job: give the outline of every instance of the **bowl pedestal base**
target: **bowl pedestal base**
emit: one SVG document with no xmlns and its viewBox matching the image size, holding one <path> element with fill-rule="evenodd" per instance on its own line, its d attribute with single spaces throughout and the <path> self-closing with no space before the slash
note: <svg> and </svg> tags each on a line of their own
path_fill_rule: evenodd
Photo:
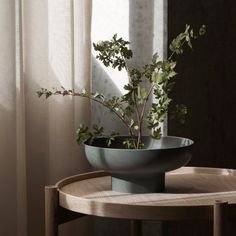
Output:
<svg viewBox="0 0 236 236">
<path fill-rule="evenodd" d="M 112 177 L 112 190 L 117 192 L 132 193 L 160 193 L 165 191 L 165 173 L 161 173 L 150 177 L 140 178 L 131 177 L 123 178 Z"/>
</svg>

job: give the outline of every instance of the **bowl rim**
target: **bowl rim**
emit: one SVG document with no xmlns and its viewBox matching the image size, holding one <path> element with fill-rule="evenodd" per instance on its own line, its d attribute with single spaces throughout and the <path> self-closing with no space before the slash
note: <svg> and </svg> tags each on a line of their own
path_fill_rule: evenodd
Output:
<svg viewBox="0 0 236 236">
<path fill-rule="evenodd" d="M 86 147 L 90 148 L 107 150 L 112 151 L 128 151 L 132 152 L 139 151 L 139 152 L 146 151 L 159 151 L 168 150 L 183 149 L 188 148 L 192 146 L 193 146 L 194 142 L 193 140 L 188 138 L 177 136 L 172 136 L 166 135 L 168 136 L 162 136 L 159 140 L 166 138 L 175 139 L 180 139 L 185 140 L 189 142 L 190 143 L 182 146 L 176 146 L 163 148 L 159 149 L 151 148 L 133 149 L 123 148 L 102 147 L 93 145 L 88 143 L 90 141 L 86 141 L 83 143 L 86 149 Z M 120 138 L 126 138 L 130 136 L 121 135 L 116 137 Z M 99 137 L 95 139 L 107 139 L 104 137 Z M 146 136 L 142 136 L 142 137 L 151 138 L 150 136 L 144 135 Z"/>
</svg>

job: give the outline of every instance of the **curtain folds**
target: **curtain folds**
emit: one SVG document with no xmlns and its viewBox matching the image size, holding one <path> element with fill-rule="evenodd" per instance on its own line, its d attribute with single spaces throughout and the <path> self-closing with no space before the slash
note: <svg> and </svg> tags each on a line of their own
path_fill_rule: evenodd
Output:
<svg viewBox="0 0 236 236">
<path fill-rule="evenodd" d="M 90 51 L 91 11 L 92 5 L 91 0 L 9 0 L 0 0 L 0 7 L 0 148 L 1 152 L 0 159 L 0 185 L 1 189 L 0 202 L 0 235 L 35 236 L 44 235 L 44 185 L 52 184 L 64 177 L 88 170 L 88 165 L 83 155 L 82 147 L 78 147 L 74 138 L 75 131 L 80 123 L 90 124 L 90 101 L 71 98 L 53 97 L 47 100 L 37 98 L 36 91 L 42 87 L 50 88 L 62 86 L 66 88 L 85 89 L 90 90 L 91 65 L 90 60 L 91 55 Z"/>
</svg>

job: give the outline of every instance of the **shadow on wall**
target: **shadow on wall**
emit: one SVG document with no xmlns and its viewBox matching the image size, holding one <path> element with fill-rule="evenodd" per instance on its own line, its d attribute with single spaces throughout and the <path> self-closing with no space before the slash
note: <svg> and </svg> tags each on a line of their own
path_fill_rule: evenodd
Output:
<svg viewBox="0 0 236 236">
<path fill-rule="evenodd" d="M 130 0 L 129 3 L 129 31 L 130 49 L 134 51 L 134 56 L 131 61 L 129 66 L 133 67 L 142 68 L 144 64 L 150 63 L 153 52 L 154 25 L 154 0 L 145 1 L 141 0 Z"/>
<path fill-rule="evenodd" d="M 144 65 L 150 62 L 153 52 L 153 40 L 154 34 L 153 30 L 154 12 L 154 0 L 149 1 L 137 0 L 129 0 L 129 10 L 130 8 L 129 17 L 129 35 L 130 47 L 134 53 L 134 57 L 128 63 L 130 67 L 136 67 L 141 69 Z M 92 84 L 92 90 L 97 91 L 102 93 L 108 97 L 115 96 L 120 96 L 122 95 L 116 85 L 109 76 L 104 70 L 95 57 L 92 57 L 92 69 L 93 73 Z M 96 123 L 102 126 L 106 129 L 111 130 L 116 129 L 122 134 L 127 134 L 127 130 L 119 120 L 118 118 L 105 108 L 98 104 L 93 103 L 92 108 L 92 124 Z"/>
<path fill-rule="evenodd" d="M 94 92 L 98 92 L 104 94 L 107 98 L 111 98 L 113 96 L 118 96 L 118 97 L 122 96 L 122 94 L 110 77 L 102 67 L 94 56 L 92 56 L 92 91 Z M 92 124 L 97 124 L 100 126 L 104 127 L 105 130 L 114 130 L 119 131 L 120 134 L 126 134 L 126 128 L 116 116 L 106 108 L 105 109 L 102 105 L 95 102 L 92 102 Z"/>
<path fill-rule="evenodd" d="M 134 67 L 140 69 L 142 69 L 144 65 L 150 63 L 153 53 L 153 40 L 155 39 L 154 18 L 155 20 L 154 13 L 155 13 L 154 8 L 154 0 L 145 1 L 141 0 L 129 0 L 129 31 L 130 47 L 133 52 L 133 57 L 129 64 L 130 67 Z M 143 130 L 145 135 L 148 135 L 150 132 L 144 124 Z M 145 84 L 143 81 L 143 87 L 149 88 L 149 83 Z M 147 105 L 149 107 L 153 99 L 149 99 Z"/>
</svg>

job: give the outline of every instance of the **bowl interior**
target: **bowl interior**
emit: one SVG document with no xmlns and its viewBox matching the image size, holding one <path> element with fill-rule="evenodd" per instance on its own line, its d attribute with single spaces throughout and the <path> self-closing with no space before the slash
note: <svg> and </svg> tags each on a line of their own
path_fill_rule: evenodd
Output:
<svg viewBox="0 0 236 236">
<path fill-rule="evenodd" d="M 170 136 L 162 137 L 159 139 L 154 139 L 148 136 L 143 136 L 142 138 L 142 142 L 145 146 L 141 149 L 157 149 L 161 150 L 168 149 L 173 149 L 177 148 L 190 146 L 193 145 L 193 141 L 190 139 L 180 137 Z M 89 145 L 93 146 L 98 147 L 113 149 L 118 149 L 125 148 L 123 141 L 127 139 L 129 137 L 127 136 L 118 136 L 109 148 L 106 144 L 106 139 L 104 138 L 95 139 L 91 144 L 85 143 L 85 145 Z"/>
</svg>

